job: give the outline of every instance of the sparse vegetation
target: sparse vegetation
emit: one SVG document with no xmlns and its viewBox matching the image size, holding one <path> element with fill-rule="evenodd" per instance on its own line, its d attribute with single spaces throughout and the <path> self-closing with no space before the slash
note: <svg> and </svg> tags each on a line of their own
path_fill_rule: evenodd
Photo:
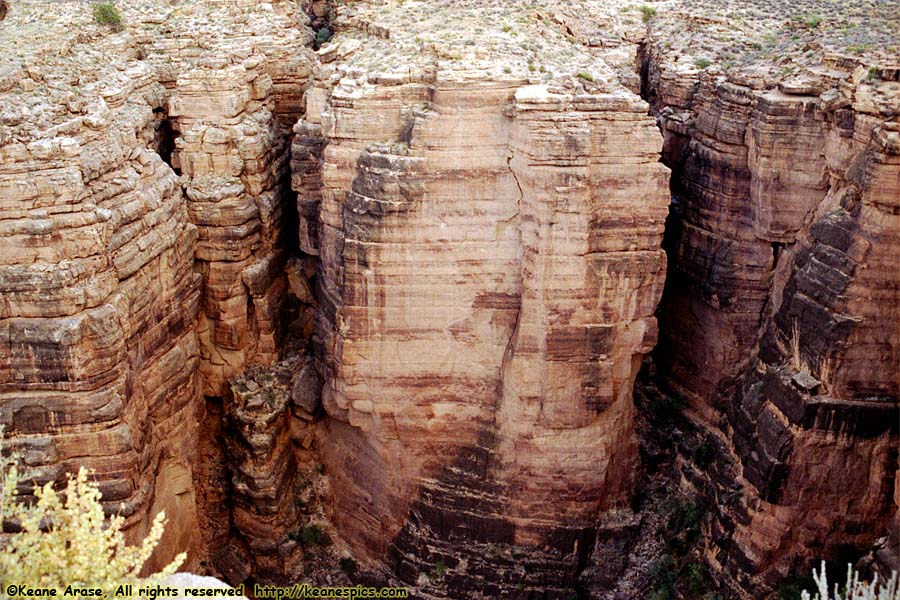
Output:
<svg viewBox="0 0 900 600">
<path fill-rule="evenodd" d="M 646 5 L 642 5 L 641 8 L 642 17 L 642 21 L 645 23 L 649 22 L 652 18 L 656 16 L 657 12 L 656 8 Z"/>
<path fill-rule="evenodd" d="M 684 586 L 689 593 L 695 597 L 702 593 L 707 584 L 706 568 L 701 563 L 695 562 L 686 564 L 680 572 L 680 580 L 684 582 Z"/>
<path fill-rule="evenodd" d="M 332 30 L 328 26 L 323 27 L 316 32 L 314 43 L 314 48 L 317 49 L 328 42 L 331 38 L 333 34 Z"/>
<path fill-rule="evenodd" d="M 898 575 L 895 571 L 888 582 L 879 582 L 877 576 L 870 582 L 861 581 L 857 572 L 853 569 L 852 565 L 848 563 L 846 578 L 842 585 L 835 585 L 833 595 L 829 589 L 827 578 L 825 561 L 822 561 L 819 573 L 813 568 L 812 579 L 814 584 L 813 588 L 816 593 L 814 597 L 805 588 L 801 594 L 802 600 L 857 600 L 900 600 L 900 585 L 898 585 Z"/>
<path fill-rule="evenodd" d="M 669 515 L 662 532 L 668 548 L 674 554 L 680 556 L 685 555 L 699 538 L 703 519 L 706 514 L 706 510 L 698 501 L 688 498 L 673 500 L 670 504 Z"/>
<path fill-rule="evenodd" d="M 710 444 L 703 441 L 696 449 L 694 453 L 694 460 L 698 467 L 705 470 L 712 464 L 714 457 L 714 447 Z"/>
<path fill-rule="evenodd" d="M 795 575 L 782 582 L 777 588 L 775 596 L 776 600 L 799 600 L 804 590 L 815 588 L 815 582 L 809 574 L 803 575 Z"/>
<path fill-rule="evenodd" d="M 318 525 L 313 524 L 303 528 L 300 534 L 300 539 L 304 546 L 327 546 L 331 544 L 331 540 L 327 533 Z"/>
<path fill-rule="evenodd" d="M 346 557 L 339 560 L 339 567 L 347 576 L 352 578 L 358 571 L 358 566 L 355 560 L 349 557 Z"/>
<path fill-rule="evenodd" d="M 818 14 L 812 13 L 814 14 L 808 14 L 803 17 L 803 22 L 806 27 L 811 28 L 815 28 L 820 24 L 822 20 L 822 16 Z"/>
<path fill-rule="evenodd" d="M 441 560 L 438 560 L 433 567 L 431 575 L 432 575 L 431 579 L 440 579 L 444 577 L 448 570 L 447 564 Z"/>
<path fill-rule="evenodd" d="M 665 554 L 650 566 L 649 574 L 652 582 L 653 588 L 649 596 L 649 600 L 669 600 L 673 597 L 675 584 L 677 580 L 677 572 L 675 566 L 675 562 L 672 556 L 668 554 Z"/>
<path fill-rule="evenodd" d="M 591 82 L 595 81 L 594 80 L 594 78 L 592 74 L 588 72 L 584 71 L 577 73 L 578 77 L 582 79 Z"/>
<path fill-rule="evenodd" d="M 703 58 L 699 58 L 701 59 L 696 59 L 694 62 L 695 66 L 700 69 L 705 69 L 711 64 L 710 60 Z"/>
<path fill-rule="evenodd" d="M 116 31 L 120 31 L 123 27 L 123 20 L 121 14 L 118 9 L 113 3 L 106 2 L 92 4 L 92 12 L 94 20 L 99 24 L 106 25 Z"/>
</svg>

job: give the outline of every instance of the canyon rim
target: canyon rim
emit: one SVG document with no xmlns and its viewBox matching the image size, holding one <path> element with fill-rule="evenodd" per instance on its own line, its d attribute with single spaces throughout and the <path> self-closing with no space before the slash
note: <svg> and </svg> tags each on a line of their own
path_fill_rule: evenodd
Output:
<svg viewBox="0 0 900 600">
<path fill-rule="evenodd" d="M 338 0 L 135 0 L 114 5 L 122 23 L 99 23 L 89 3 L 73 0 L 0 1 L 0 423 L 33 482 L 61 482 L 81 465 L 91 468 L 109 511 L 125 515 L 130 537 L 140 540 L 160 509 L 170 518 L 155 564 L 187 550 L 189 570 L 239 583 L 391 584 L 422 598 L 784 598 L 819 559 L 852 562 L 869 575 L 900 569 L 900 464 L 900 6 L 889 0 L 732 1 Z"/>
</svg>

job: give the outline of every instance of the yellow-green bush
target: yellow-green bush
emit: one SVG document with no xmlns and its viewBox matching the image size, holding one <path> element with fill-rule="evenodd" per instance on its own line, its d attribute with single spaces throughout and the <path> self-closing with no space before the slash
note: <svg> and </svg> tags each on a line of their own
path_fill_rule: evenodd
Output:
<svg viewBox="0 0 900 600">
<path fill-rule="evenodd" d="M 109 2 L 101 2 L 92 4 L 92 12 L 95 22 L 106 25 L 117 31 L 121 30 L 123 26 L 123 20 L 121 14 L 115 5 Z"/>
<path fill-rule="evenodd" d="M 0 543 L 0 597 L 7 597 L 7 586 L 15 584 L 38 588 L 55 588 L 59 597 L 68 585 L 75 587 L 98 587 L 111 594 L 119 584 L 154 585 L 163 577 L 175 572 L 186 557 L 183 553 L 160 572 L 148 578 L 140 577 L 141 569 L 159 542 L 165 526 L 164 512 L 157 513 L 149 533 L 140 546 L 127 546 L 121 529 L 125 519 L 116 515 L 107 520 L 100 502 L 101 494 L 96 484 L 89 481 L 86 470 L 81 468 L 76 477 L 70 477 L 63 500 L 49 484 L 34 489 L 36 501 L 32 503 L 16 502 L 15 496 L 20 477 L 15 460 L 9 457 L 0 460 L 0 518 L 19 530 Z"/>
</svg>

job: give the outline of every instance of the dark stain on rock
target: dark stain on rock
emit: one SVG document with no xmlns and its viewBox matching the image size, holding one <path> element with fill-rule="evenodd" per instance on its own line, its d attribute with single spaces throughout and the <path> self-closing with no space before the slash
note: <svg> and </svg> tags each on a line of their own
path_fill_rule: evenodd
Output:
<svg viewBox="0 0 900 600">
<path fill-rule="evenodd" d="M 435 595 L 451 594 L 455 597 L 571 598 L 577 584 L 577 577 L 592 549 L 597 533 L 594 527 L 548 528 L 541 546 L 528 546 L 515 543 L 516 525 L 507 516 L 509 490 L 495 477 L 497 437 L 492 425 L 485 425 L 476 444 L 458 450 L 453 460 L 439 470 L 431 482 L 423 486 L 411 507 L 407 523 L 392 542 L 388 552 L 388 560 L 399 580 Z"/>
</svg>

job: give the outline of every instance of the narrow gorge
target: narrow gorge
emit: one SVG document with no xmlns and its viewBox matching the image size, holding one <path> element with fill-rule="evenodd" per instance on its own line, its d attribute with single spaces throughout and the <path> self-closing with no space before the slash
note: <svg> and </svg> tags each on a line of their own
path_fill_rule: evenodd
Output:
<svg viewBox="0 0 900 600">
<path fill-rule="evenodd" d="M 238 583 L 402 586 L 418 598 L 785 598 L 791 582 L 821 560 L 852 562 L 869 575 L 900 568 L 900 13 L 892 2 L 808 0 L 794 12 L 771 0 L 616 1 L 326 0 L 143 0 L 119 4 L 121 26 L 99 24 L 81 1 L 7 0 L 0 13 L 0 418 L 10 450 L 19 452 L 30 481 L 61 483 L 81 465 L 91 469 L 109 513 L 123 514 L 131 540 L 143 539 L 160 509 L 170 520 L 153 565 L 187 550 L 187 570 Z"/>
</svg>

